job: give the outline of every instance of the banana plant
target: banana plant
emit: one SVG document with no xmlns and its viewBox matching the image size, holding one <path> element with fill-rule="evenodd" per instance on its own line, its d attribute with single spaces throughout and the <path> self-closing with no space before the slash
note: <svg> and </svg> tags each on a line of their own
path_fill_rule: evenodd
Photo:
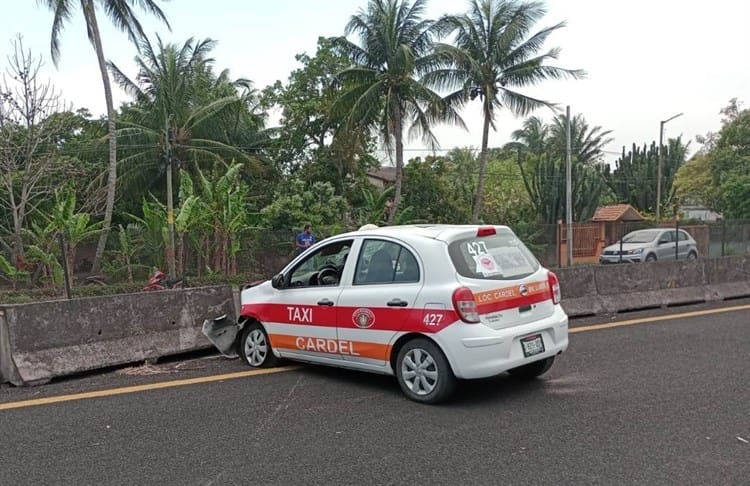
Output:
<svg viewBox="0 0 750 486">
<path fill-rule="evenodd" d="M 371 187 L 366 187 L 362 189 L 362 193 L 364 204 L 359 211 L 359 225 L 368 224 L 386 225 L 389 212 L 389 204 L 392 199 L 394 194 L 394 189 L 392 185 L 381 190 Z M 392 224 L 398 225 L 403 224 L 407 224 L 413 221 L 413 208 L 410 206 L 401 209 L 393 218 Z"/>
<path fill-rule="evenodd" d="M 166 251 L 168 240 L 168 231 L 166 219 L 166 210 L 164 206 L 152 196 L 153 200 L 149 201 L 144 198 L 142 204 L 142 217 L 131 214 L 127 214 L 133 221 L 141 226 L 142 230 L 142 247 L 149 265 L 155 268 L 163 268 L 166 261 Z"/>
<path fill-rule="evenodd" d="M 37 221 L 31 221 L 30 228 L 24 230 L 24 235 L 27 240 L 35 242 L 27 247 L 26 258 L 28 263 L 36 265 L 41 275 L 34 276 L 34 281 L 40 277 L 45 286 L 50 286 L 56 289 L 63 284 L 64 274 L 58 255 L 59 246 L 55 240 L 55 234 L 53 229 L 50 224 L 42 225 Z"/>
<path fill-rule="evenodd" d="M 55 192 L 55 202 L 48 217 L 48 226 L 54 234 L 62 234 L 65 244 L 65 257 L 68 268 L 68 282 L 72 289 L 76 251 L 79 244 L 99 235 L 104 231 L 104 222 L 91 223 L 91 215 L 87 213 L 76 212 L 76 192 L 69 187 L 65 187 Z"/>
<path fill-rule="evenodd" d="M 185 272 L 185 239 L 186 235 L 194 233 L 197 235 L 204 234 L 206 229 L 210 224 L 210 214 L 207 207 L 200 197 L 195 194 L 194 186 L 192 180 L 187 172 L 183 170 L 180 175 L 180 188 L 178 197 L 179 205 L 176 209 L 175 213 L 175 221 L 177 268 L 177 273 L 182 276 Z M 198 237 L 198 242 L 202 239 Z"/>
<path fill-rule="evenodd" d="M 115 270 L 119 272 L 124 268 L 126 272 L 128 284 L 134 282 L 133 273 L 133 269 L 136 265 L 137 257 L 143 246 L 143 226 L 138 223 L 130 223 L 126 226 L 118 225 L 118 237 L 119 247 L 115 254 Z"/>
<path fill-rule="evenodd" d="M 12 285 L 13 290 L 16 290 L 18 283 L 22 281 L 28 281 L 29 277 L 29 272 L 17 268 L 13 265 L 2 255 L 0 255 L 0 276 L 8 280 Z"/>
<path fill-rule="evenodd" d="M 240 180 L 241 163 L 233 163 L 214 183 L 198 170 L 198 175 L 201 186 L 202 198 L 208 211 L 212 216 L 211 224 L 214 240 L 213 271 L 231 273 L 236 272 L 236 255 L 241 250 L 240 241 L 241 234 L 249 229 L 246 203 L 248 190 L 246 185 Z"/>
</svg>

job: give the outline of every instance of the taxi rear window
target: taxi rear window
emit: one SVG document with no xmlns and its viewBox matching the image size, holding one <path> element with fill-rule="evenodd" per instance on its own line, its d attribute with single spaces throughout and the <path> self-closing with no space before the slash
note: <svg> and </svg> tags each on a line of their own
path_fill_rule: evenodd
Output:
<svg viewBox="0 0 750 486">
<path fill-rule="evenodd" d="M 496 235 L 467 238 L 452 242 L 449 246 L 449 253 L 456 271 L 461 275 L 468 278 L 491 280 L 504 280 L 524 278 L 539 270 L 539 263 L 530 251 L 511 231 L 499 228 Z"/>
</svg>

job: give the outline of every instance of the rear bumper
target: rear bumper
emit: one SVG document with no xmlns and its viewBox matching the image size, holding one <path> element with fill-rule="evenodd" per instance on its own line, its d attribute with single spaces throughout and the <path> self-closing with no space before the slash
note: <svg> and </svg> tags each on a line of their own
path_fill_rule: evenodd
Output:
<svg viewBox="0 0 750 486">
<path fill-rule="evenodd" d="M 481 324 L 472 324 L 458 323 L 447 328 L 434 336 L 445 353 L 452 367 L 454 373 L 458 378 L 467 379 L 482 378 L 496 375 L 513 368 L 559 354 L 568 348 L 568 317 L 558 304 L 553 314 L 545 319 L 505 329 L 495 330 Z M 524 356 L 520 340 L 533 334 L 541 334 L 544 345 L 545 352 L 527 358 Z"/>
<path fill-rule="evenodd" d="M 614 263 L 639 263 L 642 261 L 643 255 L 622 255 L 622 257 L 619 255 L 600 255 L 599 262 L 603 264 Z"/>
</svg>

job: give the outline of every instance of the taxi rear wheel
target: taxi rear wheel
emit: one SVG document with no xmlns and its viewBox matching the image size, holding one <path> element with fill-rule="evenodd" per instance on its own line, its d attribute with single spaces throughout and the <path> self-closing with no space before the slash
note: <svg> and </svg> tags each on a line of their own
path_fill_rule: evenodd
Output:
<svg viewBox="0 0 750 486">
<path fill-rule="evenodd" d="M 241 333 L 238 342 L 238 353 L 243 360 L 252 367 L 258 368 L 271 367 L 278 364 L 278 359 L 274 355 L 267 334 L 261 325 L 256 322 L 246 324 Z"/>
<path fill-rule="evenodd" d="M 554 362 L 556 356 L 551 356 L 551 357 L 525 365 L 507 371 L 513 376 L 522 379 L 532 379 L 540 376 L 549 370 Z"/>
<path fill-rule="evenodd" d="M 436 344 L 425 338 L 416 338 L 406 343 L 399 351 L 396 362 L 396 374 L 397 380 L 402 390 L 407 397 L 415 401 L 423 403 L 437 403 L 449 397 L 455 389 L 456 379 L 445 356 Z"/>
</svg>

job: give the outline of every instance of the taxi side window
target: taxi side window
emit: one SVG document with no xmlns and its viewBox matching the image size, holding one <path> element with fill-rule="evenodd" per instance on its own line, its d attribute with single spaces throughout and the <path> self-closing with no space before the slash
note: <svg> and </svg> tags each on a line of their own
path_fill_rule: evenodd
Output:
<svg viewBox="0 0 750 486">
<path fill-rule="evenodd" d="M 325 286 L 335 286 L 339 285 L 340 280 L 347 257 L 352 244 L 352 240 L 346 240 L 333 243 L 322 247 L 311 253 L 301 262 L 292 269 L 289 275 L 289 286 L 293 288 L 298 287 Z"/>
<path fill-rule="evenodd" d="M 379 240 L 365 240 L 357 264 L 354 281 L 355 285 L 419 282 L 420 277 L 419 268 L 415 257 L 409 250 L 396 243 Z"/>
</svg>

